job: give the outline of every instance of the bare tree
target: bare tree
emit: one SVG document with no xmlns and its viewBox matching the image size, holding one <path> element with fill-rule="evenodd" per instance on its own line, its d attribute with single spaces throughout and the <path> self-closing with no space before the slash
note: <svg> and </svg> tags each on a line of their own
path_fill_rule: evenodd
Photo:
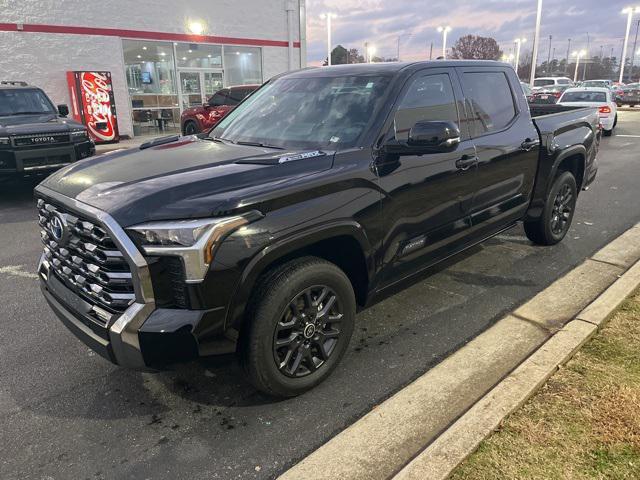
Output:
<svg viewBox="0 0 640 480">
<path fill-rule="evenodd" d="M 503 55 L 496 40 L 490 37 L 484 37 L 472 35 L 467 35 L 458 39 L 452 49 L 452 58 L 459 59 L 495 60 L 498 60 Z"/>
</svg>

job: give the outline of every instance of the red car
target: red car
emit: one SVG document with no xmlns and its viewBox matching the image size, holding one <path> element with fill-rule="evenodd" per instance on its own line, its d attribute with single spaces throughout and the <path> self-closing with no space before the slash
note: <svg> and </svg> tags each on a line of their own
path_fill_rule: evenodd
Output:
<svg viewBox="0 0 640 480">
<path fill-rule="evenodd" d="M 257 89 L 261 85 L 243 85 L 224 88 L 215 93 L 208 101 L 208 103 L 201 106 L 193 107 L 184 110 L 181 116 L 181 130 L 184 135 L 191 135 L 210 130 L 213 127 L 243 100 Z"/>
</svg>

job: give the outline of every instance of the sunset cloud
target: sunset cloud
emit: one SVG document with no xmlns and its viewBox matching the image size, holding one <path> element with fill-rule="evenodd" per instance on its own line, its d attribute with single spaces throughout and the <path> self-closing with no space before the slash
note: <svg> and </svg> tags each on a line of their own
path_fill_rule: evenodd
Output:
<svg viewBox="0 0 640 480">
<path fill-rule="evenodd" d="M 446 24 L 452 27 L 451 42 L 466 34 L 475 34 L 494 37 L 505 51 L 513 47 L 513 40 L 518 37 L 527 37 L 531 43 L 534 35 L 536 0 L 485 0 L 481 1 L 433 0 L 308 0 L 308 58 L 310 64 L 320 64 L 326 57 L 326 27 L 319 14 L 329 11 L 336 14 L 333 31 L 334 46 L 338 44 L 363 51 L 365 42 L 375 44 L 379 56 L 396 57 L 399 43 L 401 60 L 416 60 L 428 58 L 432 42 L 435 56 L 441 50 L 441 38 L 436 29 L 438 25 Z M 565 58 L 569 38 L 572 38 L 572 48 L 587 48 L 588 44 L 593 55 L 599 55 L 601 47 L 608 56 L 613 48 L 614 56 L 620 56 L 625 28 L 625 17 L 621 13 L 627 2 L 623 0 L 604 2 L 600 0 L 544 0 L 539 60 L 548 56 L 549 35 L 554 36 L 551 44 L 556 50 L 556 58 Z"/>
</svg>

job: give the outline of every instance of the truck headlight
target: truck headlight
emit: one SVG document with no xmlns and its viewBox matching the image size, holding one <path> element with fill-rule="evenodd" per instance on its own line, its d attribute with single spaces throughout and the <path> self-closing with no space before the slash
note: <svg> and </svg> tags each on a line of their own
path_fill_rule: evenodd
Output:
<svg viewBox="0 0 640 480">
<path fill-rule="evenodd" d="M 82 129 L 78 130 L 73 130 L 70 132 L 70 136 L 73 142 L 86 141 L 88 138 L 88 133 L 86 129 Z"/>
<path fill-rule="evenodd" d="M 8 137 L 0 137 L 0 146 L 9 145 L 10 143 L 10 138 Z"/>
<path fill-rule="evenodd" d="M 227 236 L 239 228 L 263 216 L 260 212 L 254 211 L 246 214 L 236 216 L 206 219 L 148 223 L 128 228 L 128 232 L 143 249 L 145 254 L 152 256 L 175 256 L 182 257 L 187 283 L 197 283 L 203 281 L 213 260 L 216 249 Z"/>
</svg>

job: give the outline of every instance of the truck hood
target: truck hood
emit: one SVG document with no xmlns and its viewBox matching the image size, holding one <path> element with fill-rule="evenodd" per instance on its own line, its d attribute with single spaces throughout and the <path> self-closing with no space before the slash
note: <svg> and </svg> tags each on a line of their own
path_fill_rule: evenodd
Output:
<svg viewBox="0 0 640 480">
<path fill-rule="evenodd" d="M 53 113 L 48 114 L 37 114 L 6 116 L 0 116 L 0 136 L 47 133 L 56 133 L 85 128 L 82 124 L 73 120 L 61 117 Z"/>
<path fill-rule="evenodd" d="M 46 179 L 35 190 L 46 197 L 47 189 L 90 205 L 107 212 L 124 227 L 149 221 L 200 218 L 256 209 L 264 211 L 264 202 L 294 189 L 309 176 L 332 168 L 334 152 L 285 151 L 204 140 L 191 136 L 169 143 L 144 149 L 136 149 L 113 152 L 75 163 L 58 171 Z"/>
</svg>

